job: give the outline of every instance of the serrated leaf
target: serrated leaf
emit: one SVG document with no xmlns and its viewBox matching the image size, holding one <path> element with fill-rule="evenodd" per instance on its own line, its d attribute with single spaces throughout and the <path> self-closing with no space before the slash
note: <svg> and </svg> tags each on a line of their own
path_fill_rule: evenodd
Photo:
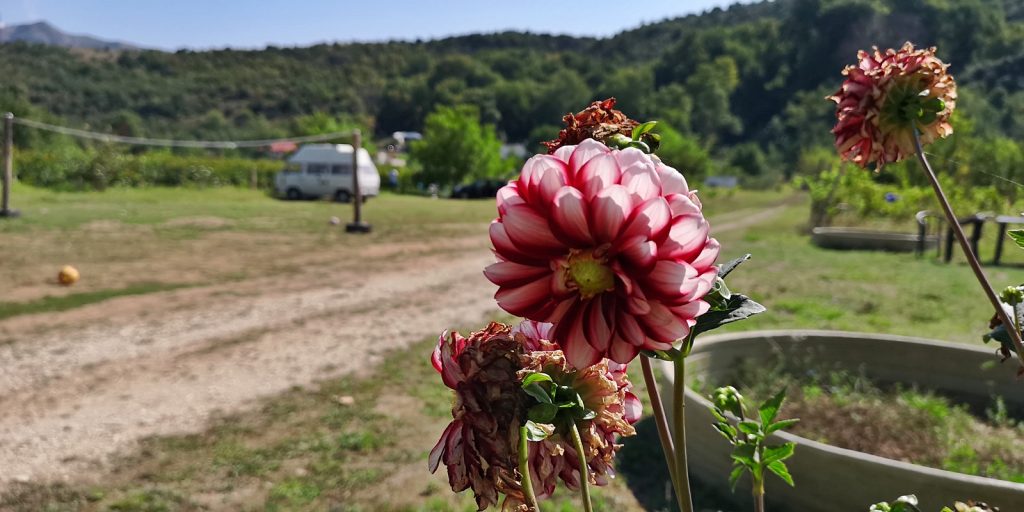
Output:
<svg viewBox="0 0 1024 512">
<path fill-rule="evenodd" d="M 1016 245 L 1021 248 L 1024 248 L 1024 229 L 1013 229 L 1006 232 Z"/>
<path fill-rule="evenodd" d="M 776 461 L 781 461 L 790 457 L 794 454 L 795 444 L 791 442 L 789 442 L 779 446 L 764 448 L 762 463 L 769 464 Z"/>
<path fill-rule="evenodd" d="M 760 430 L 760 426 L 755 422 L 747 420 L 748 421 L 741 421 L 737 426 L 739 430 L 745 434 L 752 436 L 759 434 Z"/>
<path fill-rule="evenodd" d="M 649 132 L 657 125 L 657 121 L 649 121 L 634 127 L 631 134 L 631 138 L 635 141 L 639 140 L 641 136 Z"/>
<path fill-rule="evenodd" d="M 749 318 L 749 317 L 766 311 L 766 308 L 749 298 L 741 294 L 733 293 L 729 300 L 727 309 L 715 311 L 710 311 L 698 317 L 697 322 L 691 331 L 693 336 L 705 332 L 716 329 L 724 325 Z"/>
<path fill-rule="evenodd" d="M 747 254 L 743 256 L 730 261 L 720 265 L 718 273 L 718 277 L 724 278 L 730 273 L 737 267 L 744 262 L 751 258 L 751 254 Z"/>
<path fill-rule="evenodd" d="M 729 481 L 730 487 L 732 492 L 735 492 L 735 487 L 745 468 L 743 465 L 736 464 L 731 472 L 729 476 Z"/>
<path fill-rule="evenodd" d="M 552 399 L 548 391 L 543 388 L 539 383 L 535 382 L 522 387 L 525 392 L 540 403 L 552 404 Z"/>
<path fill-rule="evenodd" d="M 527 440 L 535 442 L 542 441 L 554 433 L 554 425 L 542 424 L 531 421 L 527 421 L 525 425 L 527 433 Z"/>
<path fill-rule="evenodd" d="M 767 469 L 779 477 L 792 487 L 796 487 L 792 477 L 789 472 L 787 466 L 781 461 L 775 461 L 767 465 Z"/>
<path fill-rule="evenodd" d="M 787 429 L 791 427 L 800 421 L 799 419 L 786 419 L 773 423 L 766 429 L 766 433 L 772 433 L 781 430 Z"/>
<path fill-rule="evenodd" d="M 551 423 L 555 418 L 559 410 L 559 407 L 550 403 L 540 403 L 530 408 L 527 415 L 529 420 L 538 423 Z"/>
<path fill-rule="evenodd" d="M 759 414 L 762 424 L 768 425 L 775 421 L 777 415 L 782 404 L 785 399 L 786 389 L 784 388 L 774 396 L 763 403 L 759 409 Z"/>
</svg>

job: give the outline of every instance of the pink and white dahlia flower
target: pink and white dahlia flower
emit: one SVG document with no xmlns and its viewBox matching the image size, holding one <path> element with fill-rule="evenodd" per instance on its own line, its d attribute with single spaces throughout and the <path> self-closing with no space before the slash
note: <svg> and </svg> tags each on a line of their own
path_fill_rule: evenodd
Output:
<svg viewBox="0 0 1024 512">
<path fill-rule="evenodd" d="M 490 226 L 490 238 L 499 261 L 484 270 L 488 279 L 500 287 L 494 298 L 506 312 L 533 320 L 555 323 L 550 339 L 562 347 L 570 364 L 581 369 L 606 357 L 620 363 L 629 363 L 641 349 L 666 350 L 677 340 L 687 336 L 697 317 L 710 308 L 702 299 L 712 287 L 717 271 L 718 242 L 709 236 L 709 224 L 703 216 L 699 200 L 679 172 L 637 149 L 613 150 L 590 138 L 577 145 L 560 146 L 552 155 L 535 155 L 524 165 L 520 177 L 498 191 L 498 217 Z"/>
</svg>

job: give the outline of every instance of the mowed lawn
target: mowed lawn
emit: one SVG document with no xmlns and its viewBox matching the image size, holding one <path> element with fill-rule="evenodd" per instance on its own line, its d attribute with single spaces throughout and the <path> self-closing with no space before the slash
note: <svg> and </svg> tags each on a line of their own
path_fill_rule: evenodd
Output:
<svg viewBox="0 0 1024 512">
<path fill-rule="evenodd" d="M 144 442 L 138 451 L 117 457 L 114 471 L 77 484 L 23 485 L 0 501 L 0 510 L 113 510 L 122 511 L 205 510 L 475 511 L 470 497 L 451 495 L 443 474 L 431 476 L 426 471 L 426 455 L 448 421 L 451 397 L 428 362 L 434 340 L 431 336 L 407 350 L 390 354 L 380 366 L 361 374 L 325 382 L 319 390 L 295 390 L 267 401 L 254 411 L 217 419 L 207 431 L 193 435 L 153 438 Z M 731 329 L 807 328 L 889 332 L 979 344 L 991 312 L 966 265 L 948 265 L 906 254 L 826 251 L 813 247 L 804 232 L 808 209 L 807 198 L 795 192 L 762 192 L 706 193 L 703 200 L 714 225 L 743 225 L 717 235 L 724 247 L 723 260 L 749 252 L 755 257 L 730 276 L 730 287 L 763 302 L 770 311 Z M 225 190 L 113 191 L 68 198 L 69 205 L 45 192 L 30 191 L 21 195 L 27 216 L 20 225 L 0 227 L 0 233 L 67 231 L 90 221 L 32 219 L 32 210 L 49 201 L 66 213 L 77 211 L 93 220 L 105 220 L 95 209 L 113 214 L 121 203 L 141 221 L 157 226 L 182 213 L 168 203 L 194 209 L 187 216 L 210 215 L 237 221 L 230 229 L 270 229 L 258 223 L 248 228 L 251 217 L 281 218 L 276 233 L 320 229 L 325 216 L 345 209 L 326 203 L 283 203 L 247 191 Z M 494 214 L 492 201 L 466 202 L 387 196 L 370 202 L 366 213 L 379 232 L 360 243 L 388 243 L 392 238 L 452 236 L 443 225 L 485 224 Z M 650 420 L 639 424 L 640 436 L 627 440 L 619 459 L 620 478 L 598 492 L 597 510 L 668 510 L 662 460 Z M 990 268 L 989 275 L 998 287 L 1024 282 L 1024 270 L 1016 267 Z M 544 506 L 547 511 L 578 511 L 575 497 L 563 491 Z M 720 503 L 698 491 L 698 509 Z M 452 325 L 423 326 L 424 332 L 438 332 Z M 634 370 L 634 381 L 642 395 L 642 381 Z M 119 196 L 135 199 L 118 203 Z"/>
</svg>

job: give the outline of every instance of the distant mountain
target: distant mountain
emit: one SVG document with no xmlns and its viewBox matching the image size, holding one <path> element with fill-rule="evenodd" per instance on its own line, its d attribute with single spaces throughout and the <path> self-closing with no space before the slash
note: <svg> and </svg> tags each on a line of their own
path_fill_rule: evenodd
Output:
<svg viewBox="0 0 1024 512">
<path fill-rule="evenodd" d="M 44 21 L 33 23 L 14 25 L 7 27 L 0 26 L 0 43 L 15 42 L 24 42 L 72 48 L 102 49 L 121 50 L 139 48 L 133 45 L 121 42 L 103 40 L 92 36 L 68 34 Z"/>
</svg>

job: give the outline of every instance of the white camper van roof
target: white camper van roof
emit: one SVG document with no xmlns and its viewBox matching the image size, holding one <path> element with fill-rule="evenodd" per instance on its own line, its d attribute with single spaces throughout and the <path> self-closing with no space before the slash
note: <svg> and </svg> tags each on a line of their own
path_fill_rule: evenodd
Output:
<svg viewBox="0 0 1024 512">
<path fill-rule="evenodd" d="M 288 159 L 288 163 L 351 163 L 352 155 L 352 146 L 349 144 L 308 144 L 303 146 L 290 157 Z M 360 148 L 358 156 L 360 165 L 364 165 L 368 163 L 372 163 L 370 156 L 366 149 Z"/>
</svg>

